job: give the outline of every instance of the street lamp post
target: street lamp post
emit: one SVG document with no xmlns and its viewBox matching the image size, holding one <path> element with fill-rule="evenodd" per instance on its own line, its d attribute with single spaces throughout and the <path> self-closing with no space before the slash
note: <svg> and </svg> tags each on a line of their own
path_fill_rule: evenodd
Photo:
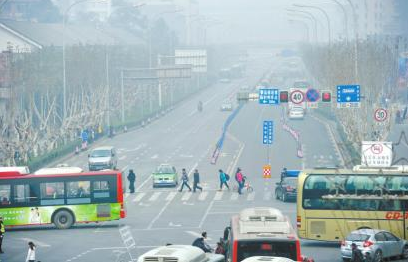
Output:
<svg viewBox="0 0 408 262">
<path fill-rule="evenodd" d="M 354 6 L 350 0 L 346 0 L 350 6 L 353 14 L 354 31 L 355 35 L 354 47 L 355 59 L 355 78 L 358 84 L 359 79 L 358 72 L 358 39 L 357 20 L 357 15 L 355 11 Z"/>
<path fill-rule="evenodd" d="M 293 19 L 289 19 L 288 21 L 292 22 L 296 22 L 303 25 L 306 29 L 307 37 L 306 36 L 307 41 L 311 42 L 310 41 L 310 31 L 309 27 L 307 23 L 301 20 Z"/>
<path fill-rule="evenodd" d="M 342 10 L 344 15 L 345 29 L 345 35 L 347 43 L 349 42 L 348 31 L 348 17 L 347 12 L 343 4 L 342 4 L 337 0 L 331 0 L 333 1 L 338 5 L 340 6 Z"/>
<path fill-rule="evenodd" d="M 63 70 L 63 120 L 66 116 L 66 60 L 65 41 L 65 33 L 66 21 L 66 17 L 68 13 L 75 5 L 86 2 L 91 1 L 92 0 L 80 0 L 73 3 L 67 7 L 63 14 L 63 23 L 62 42 L 62 50 Z M 105 0 L 99 0 L 101 1 L 96 1 L 99 2 L 105 2 Z"/>
<path fill-rule="evenodd" d="M 318 32 L 317 25 L 317 21 L 313 15 L 308 12 L 304 11 L 289 9 L 286 10 L 292 13 L 287 13 L 290 15 L 294 15 L 299 17 L 309 19 L 307 20 L 311 21 L 314 26 L 314 33 L 315 43 L 319 42 L 318 41 L 318 38 L 317 33 Z"/>
<path fill-rule="evenodd" d="M 304 5 L 294 4 L 295 7 L 304 8 L 308 8 L 317 10 L 323 13 L 326 18 L 328 26 L 328 30 L 329 44 L 329 48 L 331 45 L 331 24 L 330 19 L 326 11 L 323 9 L 319 7 L 315 6 Z"/>
</svg>

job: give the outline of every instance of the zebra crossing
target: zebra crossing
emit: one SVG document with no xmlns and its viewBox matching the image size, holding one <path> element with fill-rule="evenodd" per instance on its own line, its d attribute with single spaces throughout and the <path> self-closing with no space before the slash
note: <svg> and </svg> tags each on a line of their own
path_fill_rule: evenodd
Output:
<svg viewBox="0 0 408 262">
<path fill-rule="evenodd" d="M 143 202 L 152 203 L 158 201 L 166 201 L 164 202 L 172 201 L 175 197 L 183 202 L 192 201 L 196 201 L 201 202 L 210 200 L 217 201 L 252 201 L 259 200 L 270 201 L 274 194 L 269 190 L 257 194 L 255 191 L 248 193 L 246 192 L 240 195 L 236 192 L 228 191 L 223 191 L 209 190 L 211 191 L 206 191 L 194 193 L 189 191 L 180 193 L 176 191 L 157 191 L 139 192 L 134 194 L 130 194 L 126 193 L 125 198 L 127 202 L 132 202 L 137 203 Z"/>
</svg>

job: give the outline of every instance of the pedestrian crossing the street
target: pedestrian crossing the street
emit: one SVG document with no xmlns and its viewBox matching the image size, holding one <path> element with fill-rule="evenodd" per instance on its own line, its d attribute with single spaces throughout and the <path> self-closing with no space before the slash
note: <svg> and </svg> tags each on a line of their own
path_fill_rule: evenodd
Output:
<svg viewBox="0 0 408 262">
<path fill-rule="evenodd" d="M 177 191 L 157 191 L 141 192 L 133 194 L 129 194 L 126 200 L 129 202 L 146 202 L 150 203 L 159 201 L 163 201 L 167 202 L 171 201 L 175 198 L 183 202 L 187 202 L 189 201 L 193 202 L 214 201 L 257 201 L 255 200 L 271 201 L 273 194 L 270 190 L 266 190 L 262 193 L 250 192 L 251 193 L 244 192 L 240 196 L 237 192 L 225 191 L 220 191 L 208 190 L 210 191 L 196 192 L 197 193 L 189 192 L 183 192 L 181 193 Z"/>
</svg>

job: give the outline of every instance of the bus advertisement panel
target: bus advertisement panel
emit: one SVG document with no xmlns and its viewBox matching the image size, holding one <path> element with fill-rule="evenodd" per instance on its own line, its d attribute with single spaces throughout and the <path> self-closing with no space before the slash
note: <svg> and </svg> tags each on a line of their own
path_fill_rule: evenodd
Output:
<svg viewBox="0 0 408 262">
<path fill-rule="evenodd" d="M 71 174 L 21 175 L 4 177 L 0 175 L 0 215 L 3 216 L 5 226 L 43 225 L 52 223 L 58 228 L 69 228 L 75 223 L 117 220 L 125 217 L 122 183 L 122 176 L 120 172 L 112 171 L 104 171 L 100 172 L 80 173 Z"/>
<path fill-rule="evenodd" d="M 354 170 L 324 169 L 306 170 L 301 173 L 298 180 L 297 213 L 297 224 L 299 237 L 307 239 L 334 241 L 341 241 L 352 231 L 366 228 L 388 230 L 401 238 L 408 239 L 408 177 L 406 172 L 391 167 L 390 169 L 373 170 Z"/>
</svg>

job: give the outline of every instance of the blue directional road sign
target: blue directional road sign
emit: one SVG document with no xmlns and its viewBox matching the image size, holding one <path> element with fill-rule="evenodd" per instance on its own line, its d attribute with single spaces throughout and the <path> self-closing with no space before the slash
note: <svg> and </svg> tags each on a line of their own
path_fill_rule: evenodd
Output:
<svg viewBox="0 0 408 262">
<path fill-rule="evenodd" d="M 259 89 L 259 103 L 262 104 L 279 104 L 279 90 L 277 89 Z"/>
<path fill-rule="evenodd" d="M 319 92 L 315 89 L 311 88 L 306 91 L 306 97 L 307 101 L 312 102 L 317 102 L 319 100 L 320 96 Z"/>
<path fill-rule="evenodd" d="M 263 121 L 263 144 L 272 144 L 273 140 L 273 121 Z"/>
<path fill-rule="evenodd" d="M 338 86 L 337 87 L 337 102 L 340 103 L 359 103 L 360 101 L 360 85 L 340 85 Z"/>
</svg>

